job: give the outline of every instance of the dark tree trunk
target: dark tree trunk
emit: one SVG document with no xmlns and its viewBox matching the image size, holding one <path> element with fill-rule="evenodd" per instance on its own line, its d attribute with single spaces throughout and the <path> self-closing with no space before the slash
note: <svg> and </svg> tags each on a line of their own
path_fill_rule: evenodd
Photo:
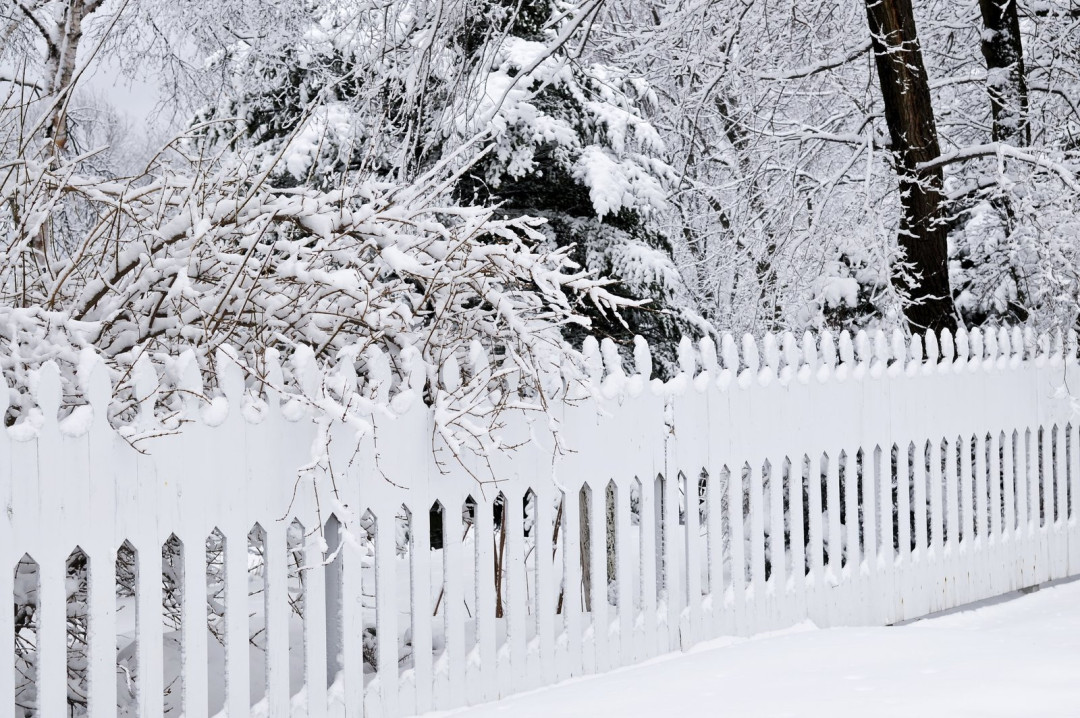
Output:
<svg viewBox="0 0 1080 718">
<path fill-rule="evenodd" d="M 982 19 L 981 48 L 987 66 L 987 91 L 990 99 L 992 115 L 992 141 L 1018 146 L 1030 145 L 1029 100 L 1023 56 L 1023 48 L 1016 0 L 979 0 Z M 991 205 L 996 208 L 1009 234 L 1015 229 L 1015 211 L 1012 198 L 1008 193 L 1002 193 L 990 198 Z M 1010 319 L 1025 322 L 1028 315 L 1025 298 L 1024 283 L 1013 266 L 1010 270 L 1017 288 L 1017 299 L 1009 302 Z"/>
<path fill-rule="evenodd" d="M 979 0 L 984 29 L 981 41 L 981 48 L 987 65 L 987 88 L 991 103 L 993 123 L 992 136 L 994 141 L 1026 145 L 1030 144 L 1030 126 L 1028 120 L 1028 96 L 1017 7 L 1017 0 Z"/>
<path fill-rule="evenodd" d="M 911 0 L 865 0 L 887 123 L 891 138 L 903 209 L 897 241 L 905 253 L 907 266 L 893 271 L 894 283 L 910 300 L 904 311 L 912 331 L 955 329 L 956 321 L 948 274 L 946 228 L 942 220 L 942 171 L 940 167 L 920 168 L 921 164 L 936 160 L 940 154 L 928 81 L 918 40 Z"/>
</svg>

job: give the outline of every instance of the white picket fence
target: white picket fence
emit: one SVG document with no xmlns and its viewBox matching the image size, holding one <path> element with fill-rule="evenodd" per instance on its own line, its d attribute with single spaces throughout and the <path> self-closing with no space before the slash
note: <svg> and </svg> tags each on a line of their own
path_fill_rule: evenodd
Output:
<svg viewBox="0 0 1080 718">
<path fill-rule="evenodd" d="M 504 435 L 519 448 L 467 467 L 433 451 L 433 413 L 419 403 L 397 418 L 373 417 L 373 430 L 357 445 L 352 428 L 337 426 L 320 438 L 311 419 L 271 398 L 264 412 L 240 412 L 243 379 L 236 370 L 226 375 L 227 415 L 192 404 L 184 430 L 132 446 L 103 419 L 110 386 L 99 368 L 86 389 L 93 409 L 56 421 L 62 398 L 56 367 L 43 369 L 36 397 L 45 419 L 37 429 L 0 430 L 0 594 L 34 607 L 31 615 L 0 611 L 0 715 L 176 716 L 398 716 L 486 701 L 572 676 L 608 670 L 721 635 L 763 632 L 810 619 L 820 626 L 889 624 L 1079 572 L 1080 445 L 1070 388 L 1080 388 L 1075 342 L 1005 330 L 909 341 L 898 335 L 744 339 L 741 344 L 682 346 L 683 374 L 665 384 L 594 361 L 593 385 L 556 408 L 561 445 L 555 446 L 548 417 L 509 413 Z M 317 446 L 329 446 L 322 467 L 298 474 Z M 152 430 L 153 396 L 146 396 L 140 431 Z"/>
</svg>

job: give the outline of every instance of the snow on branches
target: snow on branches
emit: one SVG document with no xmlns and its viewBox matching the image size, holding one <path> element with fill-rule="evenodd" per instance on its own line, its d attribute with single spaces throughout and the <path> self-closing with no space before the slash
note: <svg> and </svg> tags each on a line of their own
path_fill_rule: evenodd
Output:
<svg viewBox="0 0 1080 718">
<path fill-rule="evenodd" d="M 0 176 L 0 227 L 7 250 L 0 258 L 0 334 L 8 347 L 0 362 L 13 394 L 11 420 L 30 415 L 30 371 L 49 359 L 60 363 L 70 392 L 81 391 L 76 376 L 82 348 L 91 347 L 106 357 L 129 404 L 113 407 L 117 414 L 132 410 L 131 366 L 145 356 L 158 368 L 163 413 L 179 403 L 177 357 L 190 348 L 204 375 L 213 376 L 222 347 L 247 371 L 247 389 L 257 398 L 269 357 L 290 357 L 280 390 L 299 395 L 329 416 L 371 412 L 374 401 L 385 408 L 391 387 L 422 392 L 439 407 L 436 427 L 453 450 L 485 451 L 498 443 L 490 431 L 500 408 L 509 403 L 539 407 L 549 399 L 542 374 L 575 372 L 576 355 L 560 336 L 561 325 L 584 321 L 577 310 L 584 302 L 605 313 L 633 303 L 608 293 L 607 283 L 570 263 L 564 250 L 540 251 L 537 219 L 498 217 L 496 209 L 462 206 L 446 201 L 444 165 L 407 184 L 363 182 L 329 191 L 306 188 L 273 189 L 241 162 L 223 162 L 120 181 L 81 176 L 76 162 L 51 162 L 12 161 Z M 86 219 L 83 233 L 60 242 L 50 232 L 50 215 L 59 202 L 78 206 Z"/>
</svg>

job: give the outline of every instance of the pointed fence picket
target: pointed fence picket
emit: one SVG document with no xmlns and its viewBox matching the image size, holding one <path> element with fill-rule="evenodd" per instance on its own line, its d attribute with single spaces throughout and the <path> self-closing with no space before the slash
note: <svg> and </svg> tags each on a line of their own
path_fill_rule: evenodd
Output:
<svg viewBox="0 0 1080 718">
<path fill-rule="evenodd" d="M 490 700 L 566 678 L 625 665 L 723 634 L 749 634 L 811 620 L 820 625 L 887 624 L 1080 572 L 1080 420 L 1068 387 L 1080 385 L 1076 339 L 1003 329 L 911 338 L 891 333 L 722 338 L 679 345 L 680 374 L 666 383 L 649 380 L 652 363 L 644 342 L 634 344 L 635 374 L 626 374 L 613 344 L 589 342 L 585 348 L 591 385 L 566 388 L 570 403 L 552 409 L 558 445 L 529 413 L 513 409 L 502 416 L 504 443 L 520 447 L 480 461 L 433 452 L 433 412 L 416 401 L 370 417 L 367 434 L 339 422 L 319 429 L 304 399 L 267 392 L 250 411 L 237 359 L 222 352 L 221 397 L 203 400 L 203 382 L 191 361 L 184 363 L 185 423 L 164 425 L 154 414 L 159 382 L 149 361 L 135 362 L 135 418 L 118 432 L 107 421 L 110 387 L 103 367 L 91 361 L 79 370 L 80 397 L 65 403 L 56 366 L 42 368 L 34 390 L 42 421 L 0 431 L 0 593 L 33 610 L 0 616 L 0 716 L 251 716 L 396 716 Z M 296 370 L 308 399 L 318 399 L 318 376 Z M 372 396 L 386 400 L 387 379 L 370 381 Z M 280 386 L 281 369 L 271 360 L 269 385 Z M 474 350 L 471 372 L 488 360 Z M 374 372 L 386 358 L 369 354 Z"/>
</svg>

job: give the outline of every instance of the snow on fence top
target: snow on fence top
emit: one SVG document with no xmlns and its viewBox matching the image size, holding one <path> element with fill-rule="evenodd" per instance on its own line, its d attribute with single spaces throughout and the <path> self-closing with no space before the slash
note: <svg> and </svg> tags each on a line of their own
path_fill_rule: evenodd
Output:
<svg viewBox="0 0 1080 718">
<path fill-rule="evenodd" d="M 120 432 L 136 441 L 181 428 L 184 422 L 197 420 L 211 426 L 220 424 L 231 407 L 239 407 L 246 421 L 258 423 L 273 406 L 293 422 L 305 417 L 350 423 L 360 435 L 371 429 L 371 417 L 400 415 L 425 396 L 434 404 L 436 426 L 449 425 L 463 416 L 490 416 L 497 401 L 508 407 L 540 409 L 540 404 L 518 401 L 514 372 L 494 366 L 482 347 L 474 341 L 463 364 L 452 355 L 438 369 L 438 382 L 434 382 L 418 351 L 403 350 L 394 371 L 386 354 L 374 344 L 363 353 L 365 372 L 358 377 L 351 362 L 340 362 L 326 374 L 319 368 L 310 349 L 302 346 L 283 367 L 275 353 L 269 353 L 263 367 L 246 366 L 229 347 L 218 349 L 214 374 L 204 378 L 191 351 L 163 364 L 142 354 L 131 368 L 129 380 L 134 406 L 112 407 L 112 420 Z M 552 368 L 540 378 L 548 399 L 578 400 L 589 395 L 615 400 L 640 394 L 647 386 L 655 395 L 679 395 L 691 387 L 700 392 L 713 383 L 720 389 L 830 381 L 1014 367 L 1025 361 L 1040 365 L 1076 359 L 1078 343 L 1075 331 L 1036 334 L 1031 328 L 1001 327 L 905 336 L 900 330 L 848 333 L 766 334 L 762 337 L 721 335 L 719 348 L 710 336 L 695 343 L 684 337 L 678 349 L 680 372 L 666 382 L 654 378 L 650 348 L 640 336 L 635 338 L 632 373 L 612 340 L 587 337 L 581 350 L 581 369 Z M 38 408 L 9 429 L 15 439 L 29 439 L 49 417 L 58 417 L 62 432 L 75 437 L 87 431 L 95 408 L 108 407 L 114 390 L 104 363 L 91 349 L 83 349 L 73 386 L 64 387 L 57 364 L 47 361 L 29 387 Z M 168 391 L 182 397 L 182 409 L 163 410 L 162 396 Z M 8 409 L 8 392 L 0 392 L 0 413 Z M 455 442 L 453 431 L 445 431 L 443 438 Z M 492 383 L 502 383 L 493 393 Z"/>
<path fill-rule="evenodd" d="M 1014 328 L 906 338 L 898 333 L 782 335 L 680 344 L 680 373 L 666 382 L 652 378 L 650 351 L 638 340 L 629 371 L 613 342 L 588 340 L 573 374 L 542 374 L 551 402 L 512 395 L 512 382 L 479 346 L 442 364 L 439 380 L 407 350 L 395 374 L 387 357 L 368 350 L 361 378 L 347 361 L 323 374 L 309 353 L 248 370 L 227 350 L 215 356 L 216 374 L 203 377 L 191 353 L 165 364 L 143 357 L 132 366 L 119 435 L 104 408 L 116 402 L 108 368 L 88 350 L 75 370 L 79 394 L 67 396 L 55 363 L 33 375 L 33 411 L 0 437 L 0 591 L 28 609 L 0 613 L 0 705 L 36 705 L 39 717 L 67 716 L 66 696 L 86 696 L 88 717 L 174 715 L 356 715 L 400 716 L 476 702 L 637 661 L 714 637 L 779 629 L 810 618 L 820 625 L 889 624 L 1080 571 L 1080 423 L 1067 387 L 1080 385 L 1076 337 Z M 486 456 L 448 455 L 462 435 L 491 430 Z"/>
</svg>

